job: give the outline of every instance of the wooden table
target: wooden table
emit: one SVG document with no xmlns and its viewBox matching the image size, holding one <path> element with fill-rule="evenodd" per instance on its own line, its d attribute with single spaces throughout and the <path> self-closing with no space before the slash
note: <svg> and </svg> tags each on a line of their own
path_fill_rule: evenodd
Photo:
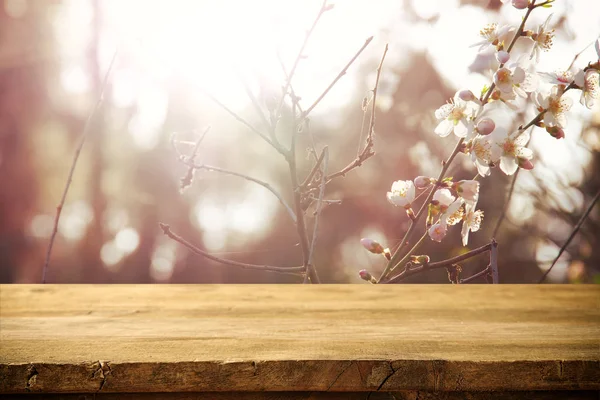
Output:
<svg viewBox="0 0 600 400">
<path fill-rule="evenodd" d="M 361 285 L 0 285 L 0 391 L 6 399 L 36 393 L 55 399 L 227 399 L 465 399 L 548 398 L 597 399 L 600 388 L 600 286 L 584 285 Z"/>
</svg>

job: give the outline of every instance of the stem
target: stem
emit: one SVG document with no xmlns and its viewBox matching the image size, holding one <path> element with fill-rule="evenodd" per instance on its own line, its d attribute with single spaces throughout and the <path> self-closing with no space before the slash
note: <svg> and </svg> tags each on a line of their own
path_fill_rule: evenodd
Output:
<svg viewBox="0 0 600 400">
<path fill-rule="evenodd" d="M 295 224 L 297 220 L 296 215 L 289 204 L 284 200 L 283 196 L 276 191 L 271 185 L 265 182 L 247 175 L 229 170 L 214 166 L 207 165 L 187 164 L 191 168 L 199 170 L 204 170 L 217 172 L 242 178 L 255 183 L 269 190 L 272 194 L 276 196 L 279 201 L 285 208 L 288 213 L 294 222 Z"/>
<path fill-rule="evenodd" d="M 427 236 L 427 230 L 421 237 L 419 240 L 406 254 L 389 272 L 393 272 L 396 267 L 406 262 L 406 261 L 420 246 L 423 242 Z"/>
<path fill-rule="evenodd" d="M 377 70 L 376 81 L 373 90 L 372 106 L 369 129 L 369 133 L 368 133 L 365 146 L 361 153 L 349 164 L 341 170 L 326 177 L 327 183 L 340 176 L 343 176 L 351 170 L 362 165 L 362 163 L 375 154 L 372 149 L 373 145 L 373 135 L 375 123 L 375 118 L 376 100 L 379 81 L 383 63 L 385 59 L 388 49 L 388 44 L 386 44 L 380 63 Z"/>
<path fill-rule="evenodd" d="M 406 269 L 399 274 L 393 277 L 384 283 L 395 283 L 401 281 L 409 276 L 414 275 L 418 273 L 430 270 L 435 269 L 446 267 L 468 259 L 485 252 L 489 251 L 492 247 L 492 242 L 483 246 L 468 252 L 459 256 L 454 257 L 449 259 L 437 262 L 430 263 L 410 269 Z"/>
<path fill-rule="evenodd" d="M 490 271 L 490 266 L 488 265 L 485 269 L 469 277 L 459 280 L 459 283 L 462 284 L 467 283 L 480 277 L 483 276 L 487 275 Z"/>
<path fill-rule="evenodd" d="M 560 250 L 550 267 L 543 275 L 537 283 L 543 283 L 547 276 L 572 240 L 591 211 L 598 200 L 600 196 L 600 189 L 594 197 L 591 202 L 587 209 L 578 222 L 569 236 L 567 240 L 563 245 Z"/>
<path fill-rule="evenodd" d="M 313 233 L 310 247 L 309 252 L 309 265 L 312 267 L 314 264 L 314 252 L 316 244 L 318 230 L 318 226 L 319 218 L 321 213 L 326 183 L 325 176 L 326 178 L 326 170 L 327 172 L 329 158 L 328 147 L 324 147 L 322 154 L 324 155 L 322 165 L 323 165 L 322 172 L 322 177 L 320 185 L 320 190 L 315 213 L 315 217 L 313 229 Z"/>
<path fill-rule="evenodd" d="M 302 118 L 306 119 L 310 113 L 319 103 L 327 94 L 336 83 L 340 79 L 345 75 L 348 69 L 370 43 L 374 37 L 372 36 L 367 38 L 364 44 L 340 72 L 325 90 L 309 108 L 303 113 Z"/>
<path fill-rule="evenodd" d="M 171 230 L 169 225 L 160 222 L 159 225 L 165 235 L 174 240 L 180 243 L 195 253 L 203 256 L 209 259 L 223 264 L 240 267 L 246 269 L 250 269 L 281 273 L 299 275 L 304 271 L 304 267 L 300 266 L 296 267 L 278 267 L 274 266 L 250 264 L 221 258 L 213 255 L 200 249 L 173 232 Z"/>
<path fill-rule="evenodd" d="M 494 284 L 499 284 L 498 268 L 497 264 L 498 254 L 497 250 L 498 246 L 497 242 L 493 239 L 492 240 L 490 246 L 490 265 L 492 273 L 492 280 Z"/>
<path fill-rule="evenodd" d="M 56 213 L 52 232 L 47 250 L 42 273 L 42 284 L 46 283 L 46 277 L 52 251 L 56 235 L 58 230 L 58 226 L 60 218 L 72 180 L 75 169 L 82 149 L 91 129 L 93 119 L 101 107 L 104 100 L 104 95 L 108 82 L 111 73 L 117 56 L 117 51 L 115 50 L 112 58 L 101 85 L 98 99 L 94 107 L 88 116 L 81 134 L 79 143 L 76 149 L 61 198 L 59 205 L 56 208 Z"/>
<path fill-rule="evenodd" d="M 304 282 L 307 283 L 308 279 L 314 283 L 319 283 L 319 279 L 315 269 L 310 263 L 308 237 L 306 227 L 304 210 L 302 209 L 301 192 L 298 180 L 296 157 L 296 129 L 297 125 L 296 110 L 297 101 L 293 99 L 292 114 L 293 121 L 292 126 L 292 134 L 289 154 L 287 158 L 289 169 L 294 201 L 295 213 L 297 217 L 296 226 L 302 251 L 303 261 L 303 265 L 305 273 L 305 278 Z"/>
</svg>

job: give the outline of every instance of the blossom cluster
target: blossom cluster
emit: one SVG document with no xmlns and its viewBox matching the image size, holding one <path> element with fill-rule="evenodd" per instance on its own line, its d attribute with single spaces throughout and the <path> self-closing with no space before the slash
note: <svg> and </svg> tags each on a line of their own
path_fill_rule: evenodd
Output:
<svg viewBox="0 0 600 400">
<path fill-rule="evenodd" d="M 447 165 L 438 179 L 420 176 L 412 180 L 394 181 L 386 197 L 391 204 L 403 208 L 415 224 L 421 215 L 421 210 L 415 216 L 413 204 L 418 197 L 417 191 L 429 192 L 422 210 L 427 210 L 426 231 L 431 240 L 441 242 L 447 234 L 448 227 L 462 222 L 462 245 L 467 246 L 470 232 L 479 231 L 483 217 L 483 211 L 477 209 L 480 187 L 479 177 L 488 177 L 496 166 L 506 175 L 513 175 L 519 168 L 529 170 L 534 168 L 534 153 L 528 146 L 531 133 L 530 127 L 536 126 L 545 129 L 548 134 L 557 139 L 564 138 L 567 127 L 567 114 L 573 106 L 571 98 L 564 94 L 569 91 L 579 91 L 580 104 L 591 110 L 599 96 L 600 60 L 600 43 L 597 39 L 594 47 L 599 58 L 581 69 L 572 67 L 554 72 L 537 71 L 536 66 L 543 53 L 551 49 L 555 35 L 550 14 L 543 23 L 531 30 L 525 29 L 527 17 L 537 7 L 550 8 L 553 0 L 537 4 L 532 0 L 502 0 L 518 9 L 528 9 L 522 24 L 518 27 L 493 23 L 482 28 L 479 33 L 481 40 L 473 45 L 480 52 L 493 52 L 497 63 L 491 72 L 492 83 L 481 90 L 478 97 L 470 89 L 460 89 L 448 102 L 437 109 L 434 114 L 437 121 L 434 133 L 443 139 L 453 134 L 459 139 L 455 153 L 449 158 L 451 162 L 458 152 L 468 156 L 479 174 L 472 180 L 458 180 L 444 177 Z M 535 105 L 535 116 L 528 124 L 517 126 L 507 125 L 516 118 L 497 118 L 498 109 L 509 116 L 517 110 L 527 109 L 529 100 Z M 527 51 L 521 54 L 514 54 L 513 48 L 516 41 L 528 42 Z M 371 252 L 383 254 L 383 246 L 375 247 L 364 238 L 362 243 Z"/>
</svg>

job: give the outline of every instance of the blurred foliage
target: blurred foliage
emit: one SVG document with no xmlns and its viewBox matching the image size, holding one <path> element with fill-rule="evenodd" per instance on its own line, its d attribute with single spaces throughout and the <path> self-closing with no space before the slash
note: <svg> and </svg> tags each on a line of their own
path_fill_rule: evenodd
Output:
<svg viewBox="0 0 600 400">
<path fill-rule="evenodd" d="M 193 254 L 162 235 L 157 223 L 166 222 L 180 235 L 201 247 L 210 240 L 224 243 L 218 255 L 250 263 L 290 266 L 302 263 L 295 230 L 281 206 L 248 182 L 207 172 L 197 173 L 193 187 L 180 194 L 177 181 L 185 172 L 169 145 L 170 133 L 182 130 L 184 139 L 194 140 L 188 129 L 213 125 L 201 154 L 202 162 L 254 175 L 268 181 L 290 199 L 289 177 L 283 160 L 208 99 L 190 105 L 188 88 L 174 84 L 168 92 L 168 109 L 155 144 L 140 147 L 129 132 L 138 112 L 138 103 L 118 108 L 108 100 L 97 117 L 85 147 L 66 203 L 49 270 L 49 282 L 73 283 L 220 282 L 298 282 L 295 278 L 275 274 L 254 272 L 216 264 Z M 9 13 L 8 4 L 16 2 L 5 0 L 0 10 L 0 273 L 0 282 L 39 282 L 50 230 L 74 151 L 87 116 L 97 98 L 102 75 L 98 60 L 101 30 L 98 15 L 93 15 L 85 58 L 92 85 L 89 91 L 79 94 L 66 93 L 60 88 L 61 60 L 51 21 L 60 9 L 62 1 L 30 1 L 24 14 Z M 342 204 L 327 206 L 322 215 L 316 261 L 323 282 L 360 282 L 356 272 L 363 267 L 378 275 L 384 266 L 383 260 L 364 251 L 358 239 L 368 235 L 390 246 L 399 241 L 409 225 L 403 211 L 390 206 L 384 197 L 393 180 L 436 174 L 452 145 L 432 135 L 434 124 L 433 111 L 457 90 L 447 84 L 426 54 L 416 51 L 404 55 L 401 65 L 385 63 L 381 91 L 389 96 L 388 106 L 377 110 L 375 155 L 363 166 L 328 186 L 326 198 L 343 200 Z M 600 184 L 599 132 L 600 117 L 584 125 L 579 146 L 589 152 L 591 161 L 582 166 L 583 174 L 573 178 L 568 171 L 538 170 L 522 171 L 513 200 L 527 205 L 509 212 L 497 239 L 500 244 L 500 277 L 502 282 L 536 282 L 541 275 L 536 249 L 540 241 L 548 242 L 557 252 Z M 355 157 L 363 118 L 361 100 L 371 87 L 376 58 L 358 64 L 360 80 L 353 83 L 353 99 L 335 111 L 335 119 L 321 114 L 310 122 L 317 146 L 329 145 L 332 171 L 342 168 Z M 598 282 L 600 263 L 600 221 L 597 207 L 568 249 L 558 281 Z M 198 224 L 198 202 L 217 198 L 220 205 L 230 200 L 270 209 L 259 214 L 268 219 L 253 233 Z M 510 178 L 497 172 L 483 181 L 479 207 L 486 211 L 482 230 L 470 237 L 469 249 L 486 244 L 503 209 Z M 441 245 L 428 241 L 422 252 L 436 261 L 464 253 L 456 227 Z M 411 277 L 408 282 L 449 282 L 445 269 Z M 457 162 L 450 172 L 457 179 L 471 179 L 475 169 Z M 485 257 L 463 264 L 464 277 L 485 268 Z M 242 114 L 258 126 L 250 106 Z M 476 5 L 498 10 L 499 1 Z M 300 171 L 305 174 L 310 168 L 309 157 L 299 159 L 306 160 Z M 308 135 L 303 135 L 299 149 L 309 147 Z M 419 19 L 407 0 L 406 12 Z M 202 218 L 219 223 L 218 217 L 206 215 Z M 94 11 L 99 12 L 99 1 L 94 1 Z M 107 99 L 111 98 L 113 87 L 109 85 Z M 278 134 L 285 141 L 284 130 Z"/>
</svg>

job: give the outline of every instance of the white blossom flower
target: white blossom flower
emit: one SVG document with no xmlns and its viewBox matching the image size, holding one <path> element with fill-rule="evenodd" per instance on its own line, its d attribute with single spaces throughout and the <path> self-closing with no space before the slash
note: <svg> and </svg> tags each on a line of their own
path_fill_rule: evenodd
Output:
<svg viewBox="0 0 600 400">
<path fill-rule="evenodd" d="M 444 188 L 436 191 L 433 196 L 432 200 L 436 201 L 440 204 L 439 205 L 444 207 L 445 208 L 446 208 L 455 201 L 456 197 L 451 194 L 450 190 Z"/>
<path fill-rule="evenodd" d="M 517 61 L 512 63 L 506 67 L 501 68 L 497 70 L 493 77 L 495 85 L 502 93 L 501 97 L 505 100 L 512 100 L 515 98 L 515 94 L 526 99 L 528 92 L 532 92 L 537 88 L 538 82 L 537 77 L 532 72 L 530 63 L 525 57 L 521 56 Z"/>
<path fill-rule="evenodd" d="M 551 73 L 545 72 L 539 72 L 539 75 L 543 77 L 548 82 L 554 85 L 561 85 L 566 86 L 570 84 L 574 79 L 574 75 L 572 71 L 566 70 L 559 70 Z"/>
<path fill-rule="evenodd" d="M 532 51 L 530 58 L 531 60 L 535 55 L 536 59 L 536 62 L 538 62 L 542 51 L 548 51 L 551 47 L 553 43 L 554 33 L 554 29 L 548 29 L 548 25 L 552 16 L 552 13 L 541 26 L 539 26 L 537 31 L 530 36 L 534 43 Z"/>
<path fill-rule="evenodd" d="M 502 154 L 500 160 L 500 169 L 507 175 L 513 175 L 521 164 L 532 159 L 533 157 L 533 152 L 529 149 L 525 147 L 530 137 L 529 131 L 523 131 L 520 135 L 517 133 L 512 135 L 498 136 L 494 138 L 495 145 L 500 147 Z"/>
<path fill-rule="evenodd" d="M 400 180 L 393 182 L 390 192 L 387 192 L 387 198 L 390 203 L 396 206 L 407 208 L 410 208 L 411 204 L 415 197 L 415 187 L 413 182 L 409 180 L 405 181 Z"/>
<path fill-rule="evenodd" d="M 479 35 L 484 39 L 470 46 L 471 47 L 479 46 L 478 52 L 481 52 L 491 46 L 495 46 L 508 40 L 511 34 L 514 32 L 515 28 L 508 25 L 504 25 L 499 28 L 497 23 L 492 23 L 487 25 L 482 29 L 480 30 Z"/>
<path fill-rule="evenodd" d="M 431 239 L 437 242 L 441 242 L 446 235 L 447 233 L 447 224 L 445 221 L 441 220 L 438 223 L 434 224 L 428 229 L 428 233 Z"/>
<path fill-rule="evenodd" d="M 473 131 L 474 124 L 473 119 L 480 106 L 473 101 L 464 101 L 459 95 L 458 91 L 451 102 L 442 106 L 435 111 L 436 118 L 440 121 L 434 131 L 437 134 L 441 137 L 446 137 L 453 131 L 457 137 L 465 137 Z"/>
<path fill-rule="evenodd" d="M 480 184 L 477 180 L 462 180 L 455 183 L 453 187 L 459 195 L 462 198 L 468 203 L 476 203 L 478 199 Z"/>
<path fill-rule="evenodd" d="M 475 211 L 476 204 L 467 204 L 465 207 L 465 212 L 463 224 L 461 232 L 463 246 L 467 246 L 468 242 L 469 231 L 475 232 L 479 230 L 482 222 L 483 216 L 483 211 L 479 210 Z"/>
<path fill-rule="evenodd" d="M 600 95 L 599 81 L 600 79 L 600 72 L 594 69 L 589 69 L 585 72 L 581 71 L 576 75 L 574 80 L 576 84 L 580 87 L 582 91 L 580 99 L 580 103 L 590 109 L 594 106 L 595 102 Z"/>
<path fill-rule="evenodd" d="M 544 123 L 549 126 L 557 126 L 564 129 L 567 122 L 565 114 L 572 107 L 572 99 L 563 96 L 563 91 L 560 86 L 553 86 L 550 95 L 545 96 L 538 92 L 534 99 L 539 111 L 547 110 L 544 115 Z"/>
<path fill-rule="evenodd" d="M 506 131 L 501 128 L 497 128 L 491 135 L 484 136 L 478 135 L 470 142 L 469 149 L 470 155 L 473 162 L 476 166 L 479 174 L 484 177 L 490 175 L 490 165 L 494 164 L 499 161 L 501 154 L 500 148 L 493 143 L 492 136 Z"/>
</svg>

